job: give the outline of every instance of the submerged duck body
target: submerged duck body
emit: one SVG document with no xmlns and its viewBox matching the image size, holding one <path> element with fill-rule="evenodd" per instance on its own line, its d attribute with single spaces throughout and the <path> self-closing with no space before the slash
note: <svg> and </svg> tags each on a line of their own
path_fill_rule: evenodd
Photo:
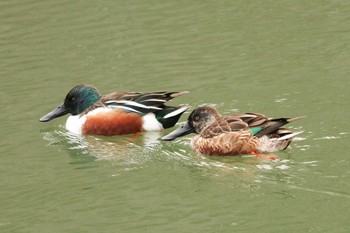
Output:
<svg viewBox="0 0 350 233">
<path fill-rule="evenodd" d="M 206 106 L 195 109 L 190 115 L 187 122 L 181 127 L 162 138 L 164 140 L 173 140 L 178 137 L 191 133 L 197 133 L 192 139 L 191 144 L 192 148 L 197 152 L 209 155 L 233 155 L 270 153 L 286 149 L 291 142 L 292 138 L 303 132 L 292 132 L 291 130 L 281 127 L 284 125 L 304 117 L 288 118 L 279 118 L 273 119 L 257 113 L 233 114 L 226 116 L 221 116 L 217 110 L 211 107 Z"/>
<path fill-rule="evenodd" d="M 166 106 L 165 103 L 174 98 L 188 92 L 152 92 L 148 93 L 130 92 L 116 92 L 104 95 L 101 95 L 95 87 L 83 84 L 75 87 L 69 91 L 65 98 L 64 103 L 41 118 L 40 119 L 41 122 L 46 122 L 69 113 L 70 115 L 66 122 L 66 129 L 76 134 L 89 135 L 103 135 L 107 136 L 129 134 L 145 131 L 158 131 L 167 128 L 173 127 L 179 119 L 182 114 L 188 109 L 188 106 Z"/>
</svg>

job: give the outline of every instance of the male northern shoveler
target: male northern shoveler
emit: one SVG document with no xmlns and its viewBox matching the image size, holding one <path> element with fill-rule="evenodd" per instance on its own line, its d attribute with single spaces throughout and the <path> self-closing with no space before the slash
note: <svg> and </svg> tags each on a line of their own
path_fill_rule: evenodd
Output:
<svg viewBox="0 0 350 233">
<path fill-rule="evenodd" d="M 64 103 L 41 118 L 40 119 L 41 122 L 46 122 L 69 113 L 72 115 L 68 117 L 66 124 L 67 130 L 77 134 L 104 135 L 109 136 L 136 133 L 142 131 L 156 131 L 174 126 L 180 117 L 188 108 L 188 106 L 165 106 L 166 102 L 176 97 L 186 93 L 187 92 L 153 92 L 149 93 L 127 92 L 116 92 L 108 94 L 102 96 L 94 87 L 82 84 L 75 87 L 66 95 Z"/>
<path fill-rule="evenodd" d="M 293 132 L 285 128 L 280 128 L 284 125 L 304 117 L 288 118 L 281 118 L 275 119 L 269 118 L 264 115 L 255 113 L 233 114 L 226 116 L 221 116 L 217 110 L 211 107 L 206 106 L 195 109 L 190 115 L 187 122 L 181 127 L 161 138 L 164 140 L 173 140 L 178 137 L 191 133 L 197 133 L 198 135 L 194 136 L 191 141 L 191 145 L 194 150 L 201 153 L 211 155 L 230 155 L 253 154 L 260 156 L 264 152 L 270 153 L 286 149 L 291 142 L 292 138 L 303 131 Z"/>
</svg>

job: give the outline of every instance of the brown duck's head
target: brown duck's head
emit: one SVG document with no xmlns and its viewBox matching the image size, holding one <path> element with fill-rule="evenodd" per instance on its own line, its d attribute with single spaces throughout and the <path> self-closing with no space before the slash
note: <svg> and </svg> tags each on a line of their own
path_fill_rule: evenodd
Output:
<svg viewBox="0 0 350 233">
<path fill-rule="evenodd" d="M 213 108 L 208 106 L 203 106 L 205 107 L 199 107 L 192 111 L 192 112 L 189 116 L 187 121 L 184 125 L 167 135 L 163 137 L 162 136 L 162 140 L 169 140 L 167 141 L 173 140 L 179 137 L 186 135 L 190 133 L 195 133 L 199 134 L 200 133 L 207 127 L 217 120 L 217 119 L 221 117 L 217 110 Z"/>
</svg>

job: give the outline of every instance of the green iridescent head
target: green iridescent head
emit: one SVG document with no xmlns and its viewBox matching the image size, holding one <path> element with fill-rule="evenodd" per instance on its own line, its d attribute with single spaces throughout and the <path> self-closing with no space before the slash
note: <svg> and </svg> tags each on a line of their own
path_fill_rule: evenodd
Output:
<svg viewBox="0 0 350 233">
<path fill-rule="evenodd" d="M 68 113 L 73 115 L 77 115 L 81 113 L 90 106 L 100 99 L 101 97 L 97 89 L 91 86 L 83 84 L 84 85 L 79 85 L 75 87 L 71 90 L 69 92 L 66 96 L 63 104 L 59 106 L 55 109 L 41 118 L 40 117 L 40 121 L 45 122 L 64 115 Z"/>
</svg>

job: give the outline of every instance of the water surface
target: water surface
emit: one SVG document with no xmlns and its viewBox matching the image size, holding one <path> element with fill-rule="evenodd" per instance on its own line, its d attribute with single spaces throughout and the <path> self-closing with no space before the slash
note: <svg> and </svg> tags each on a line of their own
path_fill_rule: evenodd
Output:
<svg viewBox="0 0 350 233">
<path fill-rule="evenodd" d="M 2 82 L 0 88 L 2 113 L 0 117 L 1 145 L 0 232 L 257 232 L 335 232 L 350 232 L 350 225 L 348 220 L 350 203 L 349 166 L 348 146 L 350 130 L 348 119 L 350 115 L 348 89 L 350 82 L 349 16 L 350 4 L 344 1 L 295 1 L 291 2 L 201 1 L 5 1 L 0 2 L 0 73 Z M 308 117 L 289 125 L 293 129 L 305 131 L 288 150 L 278 153 L 279 161 L 260 160 L 249 156 L 223 158 L 198 155 L 189 148 L 189 137 L 181 138 L 174 143 L 158 141 L 159 137 L 168 132 L 146 133 L 134 141 L 130 135 L 115 137 L 77 137 L 66 132 L 64 127 L 65 117 L 48 123 L 40 123 L 38 119 L 59 104 L 70 89 L 80 83 L 92 84 L 105 93 L 117 91 L 189 90 L 189 94 L 173 100 L 172 104 L 186 103 L 191 105 L 212 104 L 222 113 L 239 112 L 259 112 L 276 117 L 290 117 L 304 115 Z M 186 121 L 187 113 L 180 120 Z"/>
</svg>

